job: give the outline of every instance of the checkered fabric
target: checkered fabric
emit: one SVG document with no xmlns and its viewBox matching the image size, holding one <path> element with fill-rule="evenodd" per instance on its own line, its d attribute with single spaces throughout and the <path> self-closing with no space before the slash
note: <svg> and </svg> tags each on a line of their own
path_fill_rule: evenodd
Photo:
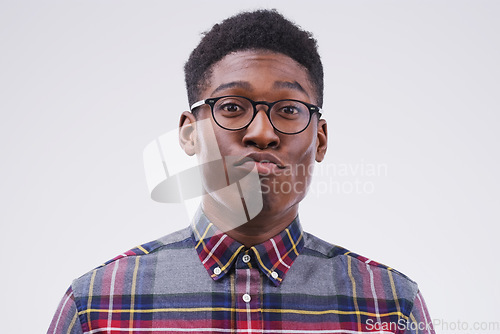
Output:
<svg viewBox="0 0 500 334">
<path fill-rule="evenodd" d="M 298 217 L 281 233 L 261 244 L 248 249 L 219 230 L 200 212 L 191 227 L 128 251 L 75 280 L 64 296 L 47 333 L 273 333 L 434 333 L 429 315 L 416 283 L 393 269 L 323 241 L 302 231 Z"/>
</svg>

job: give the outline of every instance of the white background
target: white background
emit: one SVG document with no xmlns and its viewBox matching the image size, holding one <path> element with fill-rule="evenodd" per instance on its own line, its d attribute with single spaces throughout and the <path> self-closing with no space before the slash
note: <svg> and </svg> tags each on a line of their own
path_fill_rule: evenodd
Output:
<svg viewBox="0 0 500 334">
<path fill-rule="evenodd" d="M 134 1 L 0 1 L 0 136 L 1 304 L 1 333 L 44 333 L 62 295 L 72 280 L 121 252 L 188 225 L 186 210 L 182 205 L 156 203 L 149 199 L 142 162 L 142 149 L 157 136 L 176 128 L 179 114 L 188 107 L 181 68 L 200 38 L 200 33 L 222 19 L 244 9 L 275 7 L 317 37 L 325 69 L 325 95 L 324 114 L 329 126 L 329 147 L 324 166 L 386 166 L 388 172 L 373 176 L 353 172 L 348 176 L 319 173 L 317 182 L 351 184 L 357 180 L 371 187 L 363 193 L 332 188 L 325 193 L 311 193 L 301 207 L 301 220 L 306 230 L 324 239 L 398 269 L 418 282 L 433 318 L 449 322 L 500 321 L 498 310 L 500 271 L 498 262 L 499 186 L 499 61 L 500 1 L 254 1 L 252 5 L 234 1 Z"/>
</svg>

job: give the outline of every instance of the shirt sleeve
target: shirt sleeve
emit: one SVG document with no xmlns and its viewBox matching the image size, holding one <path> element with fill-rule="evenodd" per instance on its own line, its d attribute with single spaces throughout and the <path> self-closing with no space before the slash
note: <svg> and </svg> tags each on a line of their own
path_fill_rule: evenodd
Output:
<svg viewBox="0 0 500 334">
<path fill-rule="evenodd" d="M 414 300 L 413 308 L 407 323 L 406 322 L 405 327 L 404 334 L 435 334 L 434 328 L 426 305 L 422 295 L 419 290 Z"/>
<path fill-rule="evenodd" d="M 81 334 L 83 333 L 78 316 L 78 313 L 74 298 L 73 289 L 70 287 L 66 292 L 59 305 L 48 330 L 46 334 Z"/>
</svg>

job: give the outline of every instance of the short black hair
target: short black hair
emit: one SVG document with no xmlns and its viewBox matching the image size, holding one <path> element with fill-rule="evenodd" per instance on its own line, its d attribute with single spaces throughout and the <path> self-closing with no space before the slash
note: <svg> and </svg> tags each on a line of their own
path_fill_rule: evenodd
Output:
<svg viewBox="0 0 500 334">
<path fill-rule="evenodd" d="M 259 10 L 251 12 L 243 12 L 226 19 L 219 24 L 215 24 L 204 36 L 198 45 L 192 52 L 184 67 L 186 86 L 190 105 L 196 102 L 208 82 L 212 66 L 227 55 L 233 52 L 248 50 L 269 50 L 273 52 L 281 53 L 293 59 L 307 70 L 312 84 L 315 89 L 318 107 L 322 107 L 323 101 L 323 67 L 317 49 L 317 42 L 310 32 L 305 31 L 274 10 Z"/>
</svg>

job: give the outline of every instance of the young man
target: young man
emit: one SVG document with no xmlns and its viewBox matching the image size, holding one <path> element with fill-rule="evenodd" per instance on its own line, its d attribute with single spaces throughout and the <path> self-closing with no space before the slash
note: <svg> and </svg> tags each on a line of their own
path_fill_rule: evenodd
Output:
<svg viewBox="0 0 500 334">
<path fill-rule="evenodd" d="M 186 81 L 191 111 L 181 114 L 179 135 L 181 146 L 187 154 L 198 156 L 205 192 L 200 209 L 190 227 L 127 252 L 75 280 L 62 300 L 48 333 L 241 333 L 434 333 L 425 304 L 416 284 L 401 273 L 303 232 L 298 216 L 298 205 L 306 194 L 315 161 L 321 162 L 327 150 L 327 125 L 320 113 L 323 97 L 323 70 L 314 39 L 275 11 L 257 11 L 237 15 L 212 28 L 192 53 L 185 67 Z"/>
</svg>

